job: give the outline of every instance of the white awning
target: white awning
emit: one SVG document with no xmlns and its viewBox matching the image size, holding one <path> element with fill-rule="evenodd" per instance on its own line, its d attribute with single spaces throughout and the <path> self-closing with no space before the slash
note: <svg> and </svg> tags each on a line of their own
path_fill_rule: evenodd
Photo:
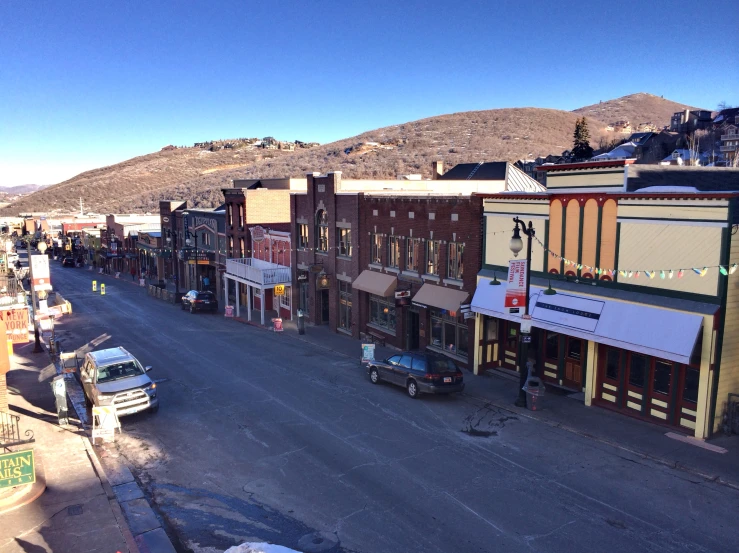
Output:
<svg viewBox="0 0 739 553">
<path fill-rule="evenodd" d="M 532 286 L 529 302 L 532 326 L 669 360 L 688 364 L 704 319 L 701 314 L 692 314 L 640 304 L 624 302 L 608 298 L 587 297 L 559 291 L 554 295 L 543 295 L 544 288 Z M 490 285 L 490 280 L 482 278 L 479 282 L 471 304 L 471 310 L 477 313 L 512 321 L 520 322 L 520 315 L 506 313 L 504 307 L 506 284 Z"/>
</svg>

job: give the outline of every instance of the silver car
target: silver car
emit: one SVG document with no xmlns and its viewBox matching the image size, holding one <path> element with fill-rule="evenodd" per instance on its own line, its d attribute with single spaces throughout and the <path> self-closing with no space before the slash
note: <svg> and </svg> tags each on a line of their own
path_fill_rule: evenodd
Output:
<svg viewBox="0 0 739 553">
<path fill-rule="evenodd" d="M 157 413 L 159 406 L 156 384 L 146 374 L 152 367 L 142 367 L 136 358 L 121 346 L 87 353 L 80 371 L 80 375 L 87 406 L 115 406 L 118 417 L 146 410 Z"/>
</svg>

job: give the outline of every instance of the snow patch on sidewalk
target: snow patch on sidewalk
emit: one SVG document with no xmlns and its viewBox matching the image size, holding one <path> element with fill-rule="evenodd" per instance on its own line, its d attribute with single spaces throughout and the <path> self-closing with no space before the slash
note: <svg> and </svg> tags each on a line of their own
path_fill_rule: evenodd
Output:
<svg viewBox="0 0 739 553">
<path fill-rule="evenodd" d="M 257 543 L 251 542 L 232 547 L 225 551 L 224 553 L 301 553 L 297 551 L 282 546 L 265 543 Z"/>
</svg>

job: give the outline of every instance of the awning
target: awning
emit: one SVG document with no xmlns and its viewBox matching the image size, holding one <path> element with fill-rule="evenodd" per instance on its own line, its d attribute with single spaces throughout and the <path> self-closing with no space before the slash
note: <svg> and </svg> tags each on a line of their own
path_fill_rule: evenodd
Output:
<svg viewBox="0 0 739 553">
<path fill-rule="evenodd" d="M 689 363 L 703 320 L 702 316 L 635 303 L 629 303 L 611 299 L 580 296 L 567 292 L 558 292 L 554 295 L 544 295 L 541 287 L 531 286 L 530 303 L 530 314 L 532 318 L 532 326 L 584 339 L 681 363 Z M 498 318 L 519 322 L 521 315 L 506 313 L 504 307 L 506 284 L 490 285 L 489 279 L 480 279 L 471 304 L 471 311 Z"/>
<path fill-rule="evenodd" d="M 397 284 L 397 277 L 371 270 L 364 270 L 352 284 L 352 288 L 368 292 L 379 296 L 386 297 L 390 295 L 395 291 Z"/>
<path fill-rule="evenodd" d="M 469 296 L 468 292 L 425 283 L 418 292 L 412 299 L 412 303 L 424 307 L 433 306 L 451 312 L 458 312 L 460 308 L 460 304 Z"/>
</svg>

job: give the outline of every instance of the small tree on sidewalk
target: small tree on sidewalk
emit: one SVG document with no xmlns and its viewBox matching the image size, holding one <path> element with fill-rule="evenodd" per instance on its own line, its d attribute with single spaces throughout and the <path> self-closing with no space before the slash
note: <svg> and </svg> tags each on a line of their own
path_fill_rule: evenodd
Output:
<svg viewBox="0 0 739 553">
<path fill-rule="evenodd" d="M 572 155 L 576 162 L 589 159 L 593 156 L 593 148 L 590 146 L 589 141 L 590 136 L 587 122 L 584 116 L 577 120 L 573 138 L 574 138 L 573 143 Z"/>
</svg>

